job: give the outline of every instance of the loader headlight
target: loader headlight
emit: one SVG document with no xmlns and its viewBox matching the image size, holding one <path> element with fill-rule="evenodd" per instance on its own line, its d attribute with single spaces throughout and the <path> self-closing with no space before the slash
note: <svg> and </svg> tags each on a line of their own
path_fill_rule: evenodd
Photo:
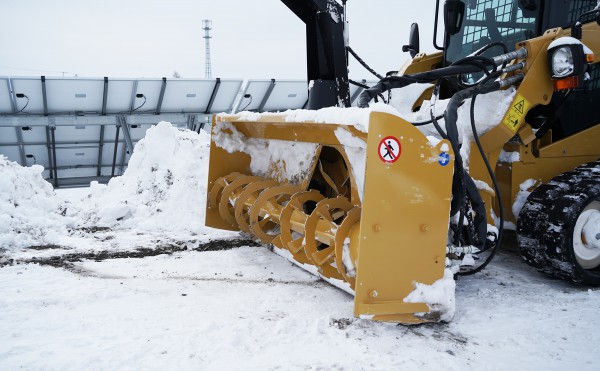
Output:
<svg viewBox="0 0 600 371">
<path fill-rule="evenodd" d="M 558 78 L 565 77 L 570 75 L 574 72 L 575 68 L 573 57 L 573 53 L 569 47 L 561 47 L 554 50 L 551 57 L 551 64 L 553 76 L 554 78 Z"/>
<path fill-rule="evenodd" d="M 578 88 L 583 88 L 585 81 L 585 74 L 588 67 L 588 62 L 593 60 L 593 52 L 588 48 L 579 40 L 572 37 L 563 37 L 555 40 L 548 46 L 548 58 L 551 76 L 554 81 L 555 90 L 564 90 Z"/>
</svg>

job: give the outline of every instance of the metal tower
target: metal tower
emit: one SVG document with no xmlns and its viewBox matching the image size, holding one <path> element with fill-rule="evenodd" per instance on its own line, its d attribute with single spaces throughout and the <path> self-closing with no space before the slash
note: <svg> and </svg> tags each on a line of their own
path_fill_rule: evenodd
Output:
<svg viewBox="0 0 600 371">
<path fill-rule="evenodd" d="M 211 60 L 210 53 L 210 41 L 211 37 L 210 32 L 212 29 L 212 20 L 202 20 L 203 30 L 204 30 L 204 34 L 203 38 L 205 39 L 205 78 L 210 79 L 212 78 Z"/>
</svg>

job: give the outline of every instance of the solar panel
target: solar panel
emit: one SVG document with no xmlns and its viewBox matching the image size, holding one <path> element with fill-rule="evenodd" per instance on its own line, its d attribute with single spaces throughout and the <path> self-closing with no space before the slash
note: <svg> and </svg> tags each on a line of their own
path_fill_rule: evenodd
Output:
<svg viewBox="0 0 600 371">
<path fill-rule="evenodd" d="M 14 94 L 23 94 L 28 98 L 16 98 L 17 111 L 20 111 L 24 113 L 37 114 L 44 114 L 44 108 L 41 82 L 39 78 L 30 78 L 25 77 L 21 78 L 11 78 Z"/>
<path fill-rule="evenodd" d="M 12 99 L 9 84 L 9 78 L 0 78 L 0 113 L 13 113 Z"/>
<path fill-rule="evenodd" d="M 137 81 L 137 85 L 134 94 L 140 94 L 144 97 L 134 97 L 133 99 L 132 110 L 138 113 L 151 112 L 155 112 L 157 108 L 160 96 L 160 93 L 163 81 L 159 79 L 143 79 Z"/>
<path fill-rule="evenodd" d="M 55 78 L 47 78 L 45 82 L 48 108 L 48 113 L 55 114 L 97 114 L 101 113 L 103 101 L 104 83 L 103 79 L 87 79 L 79 78 L 75 79 Z"/>
<path fill-rule="evenodd" d="M 43 176 L 56 186 L 88 185 L 91 180 L 107 181 L 112 175 L 121 175 L 126 167 L 130 157 L 128 149 L 144 137 L 147 130 L 160 121 L 168 121 L 178 128 L 190 127 L 197 130 L 210 119 L 212 113 L 231 112 L 244 81 L 239 79 L 145 79 L 9 77 L 0 77 L 0 153 L 25 166 L 36 164 L 44 166 Z M 243 96 L 237 107 L 264 111 L 279 111 L 304 107 L 307 100 L 307 83 L 301 80 L 251 80 L 245 86 L 244 93 L 251 96 L 250 105 L 244 107 Z"/>
<path fill-rule="evenodd" d="M 289 109 L 300 109 L 304 107 L 308 99 L 308 86 L 306 80 L 276 80 L 249 80 L 240 99 L 236 105 L 235 112 L 244 111 L 253 111 L 266 112 L 281 111 Z"/>
<path fill-rule="evenodd" d="M 136 80 L 126 79 L 108 79 L 108 85 L 106 111 L 108 114 L 127 113 L 131 108 L 131 102 Z"/>
</svg>

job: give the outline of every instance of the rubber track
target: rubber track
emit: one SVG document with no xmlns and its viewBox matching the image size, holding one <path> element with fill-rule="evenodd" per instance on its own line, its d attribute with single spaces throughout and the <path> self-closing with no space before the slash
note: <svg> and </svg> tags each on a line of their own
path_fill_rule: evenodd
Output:
<svg viewBox="0 0 600 371">
<path fill-rule="evenodd" d="M 595 284 L 600 284 L 600 272 L 592 272 L 583 270 L 576 262 L 572 247 L 572 238 L 573 228 L 581 210 L 592 200 L 600 196 L 600 161 L 585 164 L 571 171 L 562 174 L 535 189 L 528 198 L 519 215 L 517 229 L 518 242 L 520 251 L 523 258 L 528 264 L 537 268 L 541 271 L 552 276 L 576 282 Z"/>
</svg>

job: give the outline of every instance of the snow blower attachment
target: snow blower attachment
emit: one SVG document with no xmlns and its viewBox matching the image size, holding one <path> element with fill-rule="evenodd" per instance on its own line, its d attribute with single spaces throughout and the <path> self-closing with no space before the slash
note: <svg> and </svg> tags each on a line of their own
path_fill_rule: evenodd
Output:
<svg viewBox="0 0 600 371">
<path fill-rule="evenodd" d="M 355 315 L 378 320 L 413 323 L 442 316 L 423 303 L 405 301 L 417 282 L 430 285 L 444 277 L 445 262 L 454 155 L 447 140 L 432 144 L 418 129 L 396 116 L 375 112 L 371 114 L 369 135 L 350 126 L 304 122 L 286 124 L 284 115 L 263 116 L 261 121 L 244 121 L 242 117 L 228 116 L 216 117 L 213 127 L 206 224 L 211 227 L 249 232 L 267 244 L 272 243 L 278 253 L 347 291 L 355 294 Z"/>
<path fill-rule="evenodd" d="M 599 65 L 593 56 L 600 54 L 600 7 L 589 1 L 588 12 L 566 19 L 570 2 L 545 6 L 540 2 L 503 0 L 499 2 L 446 0 L 444 10 L 446 25 L 443 52 L 428 55 L 418 52 L 399 72 L 379 77 L 379 83 L 365 89 L 355 101 L 360 108 L 350 108 L 345 52 L 355 55 L 344 42 L 345 8 L 333 0 L 281 0 L 306 23 L 308 49 L 309 109 L 276 114 L 245 112 L 238 115 L 220 115 L 213 118 L 206 220 L 206 226 L 250 233 L 293 262 L 354 295 L 354 314 L 361 318 L 404 323 L 450 320 L 454 311 L 454 275 L 473 275 L 486 267 L 501 244 L 505 217 L 516 224 L 520 251 L 525 261 L 542 271 L 571 281 L 600 285 L 600 263 L 594 222 L 600 209 L 599 115 L 596 106 L 600 102 Z M 411 102 L 403 95 L 398 110 L 381 103 L 376 108 L 368 106 L 379 99 L 387 103 L 406 92 L 403 88 L 414 83 L 427 84 Z M 412 123 L 380 110 L 420 118 Z M 418 51 L 418 38 L 414 34 L 407 50 Z M 569 31 L 552 27 L 575 23 Z M 434 106 L 443 100 L 443 116 Z M 524 198 L 533 184 L 542 184 Z M 475 119 L 485 109 L 482 119 Z"/>
</svg>

